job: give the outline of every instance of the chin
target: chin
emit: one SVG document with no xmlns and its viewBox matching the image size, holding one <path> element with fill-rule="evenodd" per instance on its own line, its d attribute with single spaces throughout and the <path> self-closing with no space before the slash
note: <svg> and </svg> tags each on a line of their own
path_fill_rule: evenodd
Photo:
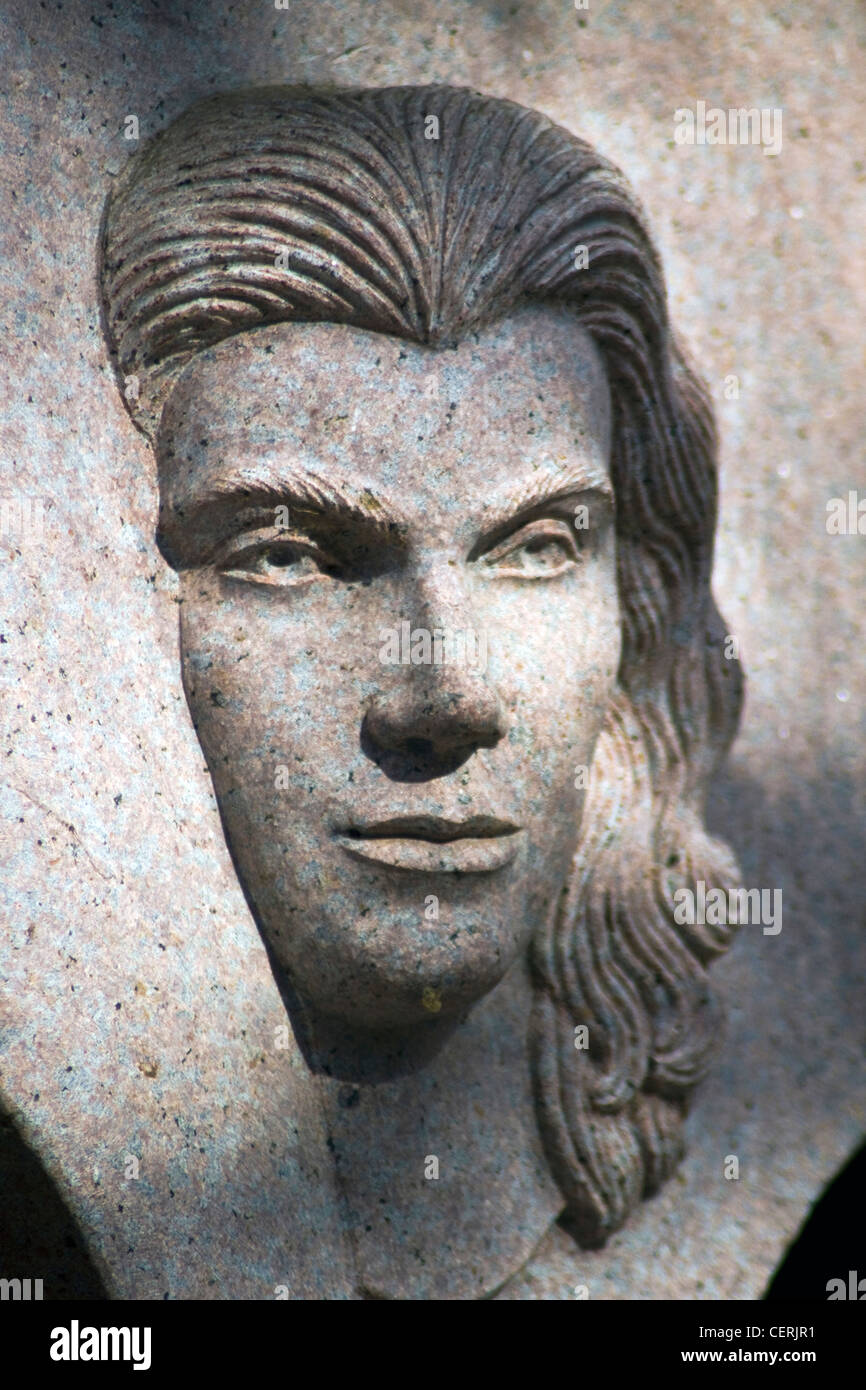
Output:
<svg viewBox="0 0 866 1390">
<path fill-rule="evenodd" d="M 469 1008 L 493 990 L 528 946 L 528 934 L 516 934 L 505 917 L 491 915 L 489 903 L 484 913 L 450 912 L 447 920 L 419 921 L 417 910 L 409 923 L 404 912 L 389 910 L 357 916 L 351 925 L 330 920 L 313 935 L 298 934 L 297 915 L 277 930 L 265 928 L 273 957 L 307 1010 L 367 1032 L 427 1029 L 433 1024 L 459 1020 Z"/>
</svg>

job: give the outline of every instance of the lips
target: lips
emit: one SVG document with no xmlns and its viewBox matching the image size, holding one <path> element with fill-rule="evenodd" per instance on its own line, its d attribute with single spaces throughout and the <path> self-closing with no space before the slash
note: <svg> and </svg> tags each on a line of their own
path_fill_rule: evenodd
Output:
<svg viewBox="0 0 866 1390">
<path fill-rule="evenodd" d="M 502 868 L 514 859 L 525 837 L 525 832 L 514 823 L 491 816 L 474 816 L 461 821 L 426 814 L 396 817 L 350 828 L 336 837 L 342 848 L 352 857 L 372 863 L 414 872 L 480 873 Z"/>
</svg>

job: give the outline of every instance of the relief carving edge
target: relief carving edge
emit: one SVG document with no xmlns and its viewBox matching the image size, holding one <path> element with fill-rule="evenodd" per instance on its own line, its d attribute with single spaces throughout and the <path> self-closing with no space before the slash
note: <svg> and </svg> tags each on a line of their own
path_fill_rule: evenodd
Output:
<svg viewBox="0 0 866 1390">
<path fill-rule="evenodd" d="M 598 1247 L 667 1179 L 681 1157 L 683 1121 L 689 1098 L 710 1064 L 720 1021 L 706 971 L 730 943 L 733 927 L 674 921 L 674 893 L 699 881 L 727 892 L 739 879 L 729 848 L 708 835 L 702 815 L 707 789 L 737 730 L 743 681 L 710 589 L 717 502 L 716 433 L 710 400 L 669 327 L 662 269 L 638 204 L 622 173 L 587 144 L 534 111 L 465 89 L 435 86 L 340 91 L 275 87 L 227 93 L 196 104 L 132 160 L 113 191 L 104 221 L 101 280 L 110 352 L 130 415 L 156 449 L 160 484 L 159 546 L 170 565 L 199 579 L 213 524 L 207 517 L 192 540 L 183 481 L 194 464 L 175 447 L 202 385 L 195 364 L 204 362 L 227 392 L 226 416 L 255 421 L 257 406 L 236 387 L 226 345 L 260 343 L 278 351 L 294 325 L 306 325 L 310 353 L 329 352 L 328 324 L 398 340 L 435 357 L 475 344 L 534 307 L 568 314 L 602 362 L 610 393 L 610 477 L 615 497 L 616 583 L 620 612 L 618 665 L 601 714 L 582 804 L 569 832 L 554 800 L 548 809 L 555 836 L 571 833 L 570 866 L 552 910 L 526 926 L 525 946 L 532 996 L 528 1051 L 537 1123 L 569 1228 L 582 1246 Z M 431 981 L 442 1018 L 390 1007 L 381 991 L 364 1010 L 355 981 L 327 980 L 322 998 L 298 976 L 272 868 L 247 847 L 262 835 L 262 806 L 237 813 L 232 758 L 242 799 L 254 800 L 264 772 L 228 734 L 234 711 L 213 713 L 190 671 L 189 654 L 203 628 L 193 620 L 182 641 L 186 693 L 213 779 L 230 848 L 311 1067 L 321 1064 L 323 1028 L 335 1054 L 333 1019 L 364 1039 L 356 1058 L 385 1038 L 447 1035 L 471 1005 L 471 984 L 456 990 L 453 1018 L 439 958 Z M 463 764 L 428 737 L 413 778 L 394 775 L 383 754 L 386 736 L 367 758 L 392 786 L 446 784 Z M 468 765 L 486 742 L 465 727 L 455 749 Z M 419 869 L 416 877 L 422 902 L 431 876 Z"/>
</svg>

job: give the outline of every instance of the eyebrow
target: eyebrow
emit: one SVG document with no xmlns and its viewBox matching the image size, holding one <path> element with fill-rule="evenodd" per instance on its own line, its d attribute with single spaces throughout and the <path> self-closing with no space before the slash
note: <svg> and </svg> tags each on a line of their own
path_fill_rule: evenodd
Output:
<svg viewBox="0 0 866 1390">
<path fill-rule="evenodd" d="M 484 536 L 508 528 L 517 518 L 546 506 L 551 506 L 574 496 L 591 495 L 604 499 L 610 507 L 614 501 L 614 492 L 610 479 L 602 470 L 588 464 L 568 470 L 564 475 L 548 476 L 541 482 L 531 477 L 522 489 L 501 501 L 493 500 L 484 515 Z"/>
<path fill-rule="evenodd" d="M 174 498 L 170 513 L 162 519 L 162 529 L 173 543 L 182 548 L 185 539 L 207 536 L 214 529 L 219 531 L 219 540 L 223 540 L 236 524 L 238 511 L 253 512 L 288 505 L 290 529 L 293 509 L 305 514 L 316 513 L 323 517 L 336 512 L 348 522 L 354 521 L 382 537 L 406 529 L 406 519 L 398 509 L 379 500 L 369 487 L 346 480 L 339 483 L 326 480 L 307 468 L 301 470 L 255 463 L 218 472 L 202 486 L 194 485 Z"/>
<path fill-rule="evenodd" d="M 253 463 L 216 473 L 201 487 L 192 487 L 176 499 L 169 515 L 162 519 L 161 529 L 172 550 L 206 537 L 211 542 L 213 529 L 219 530 L 218 545 L 236 527 L 238 510 L 252 512 L 288 505 L 290 530 L 292 508 L 309 518 L 311 512 L 324 518 L 336 512 L 346 523 L 355 522 L 381 539 L 405 536 L 410 525 L 407 515 L 390 499 L 378 498 L 372 489 L 360 482 L 327 480 L 308 468 L 299 469 L 263 463 Z M 578 495 L 595 494 L 613 502 L 614 492 L 606 473 L 591 465 L 581 465 L 561 475 L 539 479 L 531 476 L 517 493 L 492 502 L 484 509 L 480 530 L 484 538 L 508 529 L 523 515 Z"/>
</svg>

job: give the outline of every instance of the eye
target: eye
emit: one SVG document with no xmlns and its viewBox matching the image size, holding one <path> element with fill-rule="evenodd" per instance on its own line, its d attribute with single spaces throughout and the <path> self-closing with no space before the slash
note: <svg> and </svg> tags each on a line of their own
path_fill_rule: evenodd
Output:
<svg viewBox="0 0 866 1390">
<path fill-rule="evenodd" d="M 217 566 L 223 576 L 257 583 L 288 587 L 302 585 L 323 577 L 333 577 L 335 567 L 329 557 L 312 542 L 305 539 L 288 539 L 251 541 L 247 536 L 246 542 L 229 552 Z"/>
<path fill-rule="evenodd" d="M 542 519 L 524 527 L 486 554 L 483 563 L 499 576 L 533 579 L 548 579 L 562 574 L 579 562 L 581 557 L 571 529 L 566 522 L 553 519 Z"/>
</svg>

